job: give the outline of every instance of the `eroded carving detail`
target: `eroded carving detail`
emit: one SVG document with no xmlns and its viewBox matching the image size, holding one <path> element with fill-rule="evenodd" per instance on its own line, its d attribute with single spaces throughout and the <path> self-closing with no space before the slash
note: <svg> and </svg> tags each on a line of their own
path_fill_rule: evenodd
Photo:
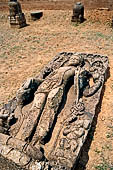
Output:
<svg viewBox="0 0 113 170">
<path fill-rule="evenodd" d="M 73 14 L 71 22 L 72 21 L 73 22 L 82 23 L 84 20 L 84 7 L 82 3 L 80 2 L 78 2 L 74 5 L 73 10 Z"/>
<path fill-rule="evenodd" d="M 108 65 L 108 58 L 105 56 L 89 54 L 79 53 L 68 53 L 64 52 L 55 57 L 39 74 L 36 78 L 31 78 L 26 81 L 20 88 L 17 92 L 16 97 L 7 104 L 3 106 L 0 110 L 0 153 L 7 158 L 12 159 L 16 163 L 20 165 L 29 169 L 33 168 L 37 170 L 42 169 L 46 170 L 47 169 L 56 169 L 60 170 L 65 169 L 69 170 L 75 165 L 77 160 L 79 156 L 80 151 L 85 141 L 93 119 L 95 112 L 96 107 L 99 102 L 101 91 L 106 77 Z M 14 157 L 16 153 L 17 157 Z"/>
<path fill-rule="evenodd" d="M 20 28 L 26 26 L 26 21 L 24 13 L 22 13 L 22 11 L 20 3 L 16 0 L 10 0 L 8 4 L 9 6 L 10 17 L 9 15 L 10 23 L 11 27 L 16 27 Z"/>
</svg>

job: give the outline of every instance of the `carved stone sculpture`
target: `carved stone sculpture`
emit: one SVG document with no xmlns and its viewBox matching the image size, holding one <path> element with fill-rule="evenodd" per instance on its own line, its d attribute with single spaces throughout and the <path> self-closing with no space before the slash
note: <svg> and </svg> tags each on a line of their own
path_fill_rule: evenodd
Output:
<svg viewBox="0 0 113 170">
<path fill-rule="evenodd" d="M 72 20 L 70 21 L 74 22 L 81 23 L 84 21 L 84 7 L 81 2 L 77 2 L 74 6 L 73 9 L 73 13 Z"/>
<path fill-rule="evenodd" d="M 111 26 L 113 29 L 113 18 L 112 16 Z"/>
<path fill-rule="evenodd" d="M 16 97 L 3 106 L 0 110 L 0 153 L 5 157 L 12 160 L 17 164 L 28 169 L 43 170 L 61 170 L 65 169 L 66 170 L 73 169 L 76 164 L 80 154 L 81 149 L 86 139 L 88 132 L 90 129 L 97 105 L 99 103 L 100 97 L 104 82 L 107 78 L 108 60 L 107 56 L 105 56 L 81 53 L 70 53 L 64 52 L 59 54 L 46 66 L 41 71 L 35 78 L 30 78 L 26 81 L 23 84 L 17 92 Z"/>
<path fill-rule="evenodd" d="M 20 28 L 26 26 L 26 21 L 24 13 L 22 13 L 21 7 L 20 3 L 16 0 L 10 0 L 9 4 L 8 2 L 10 15 L 9 17 L 10 19 L 10 23 L 11 27 L 16 27 Z"/>
</svg>

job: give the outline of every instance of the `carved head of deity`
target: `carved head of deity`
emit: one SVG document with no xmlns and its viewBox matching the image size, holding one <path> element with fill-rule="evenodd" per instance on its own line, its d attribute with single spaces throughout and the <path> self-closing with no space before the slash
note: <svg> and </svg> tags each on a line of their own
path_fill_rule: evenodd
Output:
<svg viewBox="0 0 113 170">
<path fill-rule="evenodd" d="M 80 65 L 81 66 L 84 62 L 84 60 L 82 56 L 77 54 L 75 54 L 71 56 L 69 60 L 68 66 L 76 66 Z"/>
</svg>

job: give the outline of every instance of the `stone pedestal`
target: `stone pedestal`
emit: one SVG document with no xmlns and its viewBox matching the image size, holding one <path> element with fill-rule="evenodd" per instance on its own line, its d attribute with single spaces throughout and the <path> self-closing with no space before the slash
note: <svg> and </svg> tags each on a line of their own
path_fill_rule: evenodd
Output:
<svg viewBox="0 0 113 170">
<path fill-rule="evenodd" d="M 82 23 L 84 20 L 84 7 L 81 2 L 77 2 L 74 6 L 73 11 L 72 21 L 71 19 L 72 22 Z"/>
<path fill-rule="evenodd" d="M 21 6 L 19 2 L 16 1 L 18 0 L 10 0 L 9 4 L 8 2 L 9 8 L 10 16 L 9 16 L 11 28 L 12 27 L 22 28 L 22 27 L 26 26 L 26 21 L 24 13 L 22 13 Z"/>
</svg>

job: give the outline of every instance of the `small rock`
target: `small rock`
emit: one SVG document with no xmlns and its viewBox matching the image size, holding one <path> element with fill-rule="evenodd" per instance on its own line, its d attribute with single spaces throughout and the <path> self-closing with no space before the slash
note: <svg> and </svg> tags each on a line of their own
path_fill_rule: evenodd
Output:
<svg viewBox="0 0 113 170">
<path fill-rule="evenodd" d="M 34 21 L 41 18 L 43 16 L 43 12 L 39 11 L 33 11 L 35 12 L 31 12 L 30 16 L 31 14 L 31 19 Z"/>
<path fill-rule="evenodd" d="M 105 119 L 102 115 L 100 119 L 103 121 L 105 120 Z"/>
</svg>

